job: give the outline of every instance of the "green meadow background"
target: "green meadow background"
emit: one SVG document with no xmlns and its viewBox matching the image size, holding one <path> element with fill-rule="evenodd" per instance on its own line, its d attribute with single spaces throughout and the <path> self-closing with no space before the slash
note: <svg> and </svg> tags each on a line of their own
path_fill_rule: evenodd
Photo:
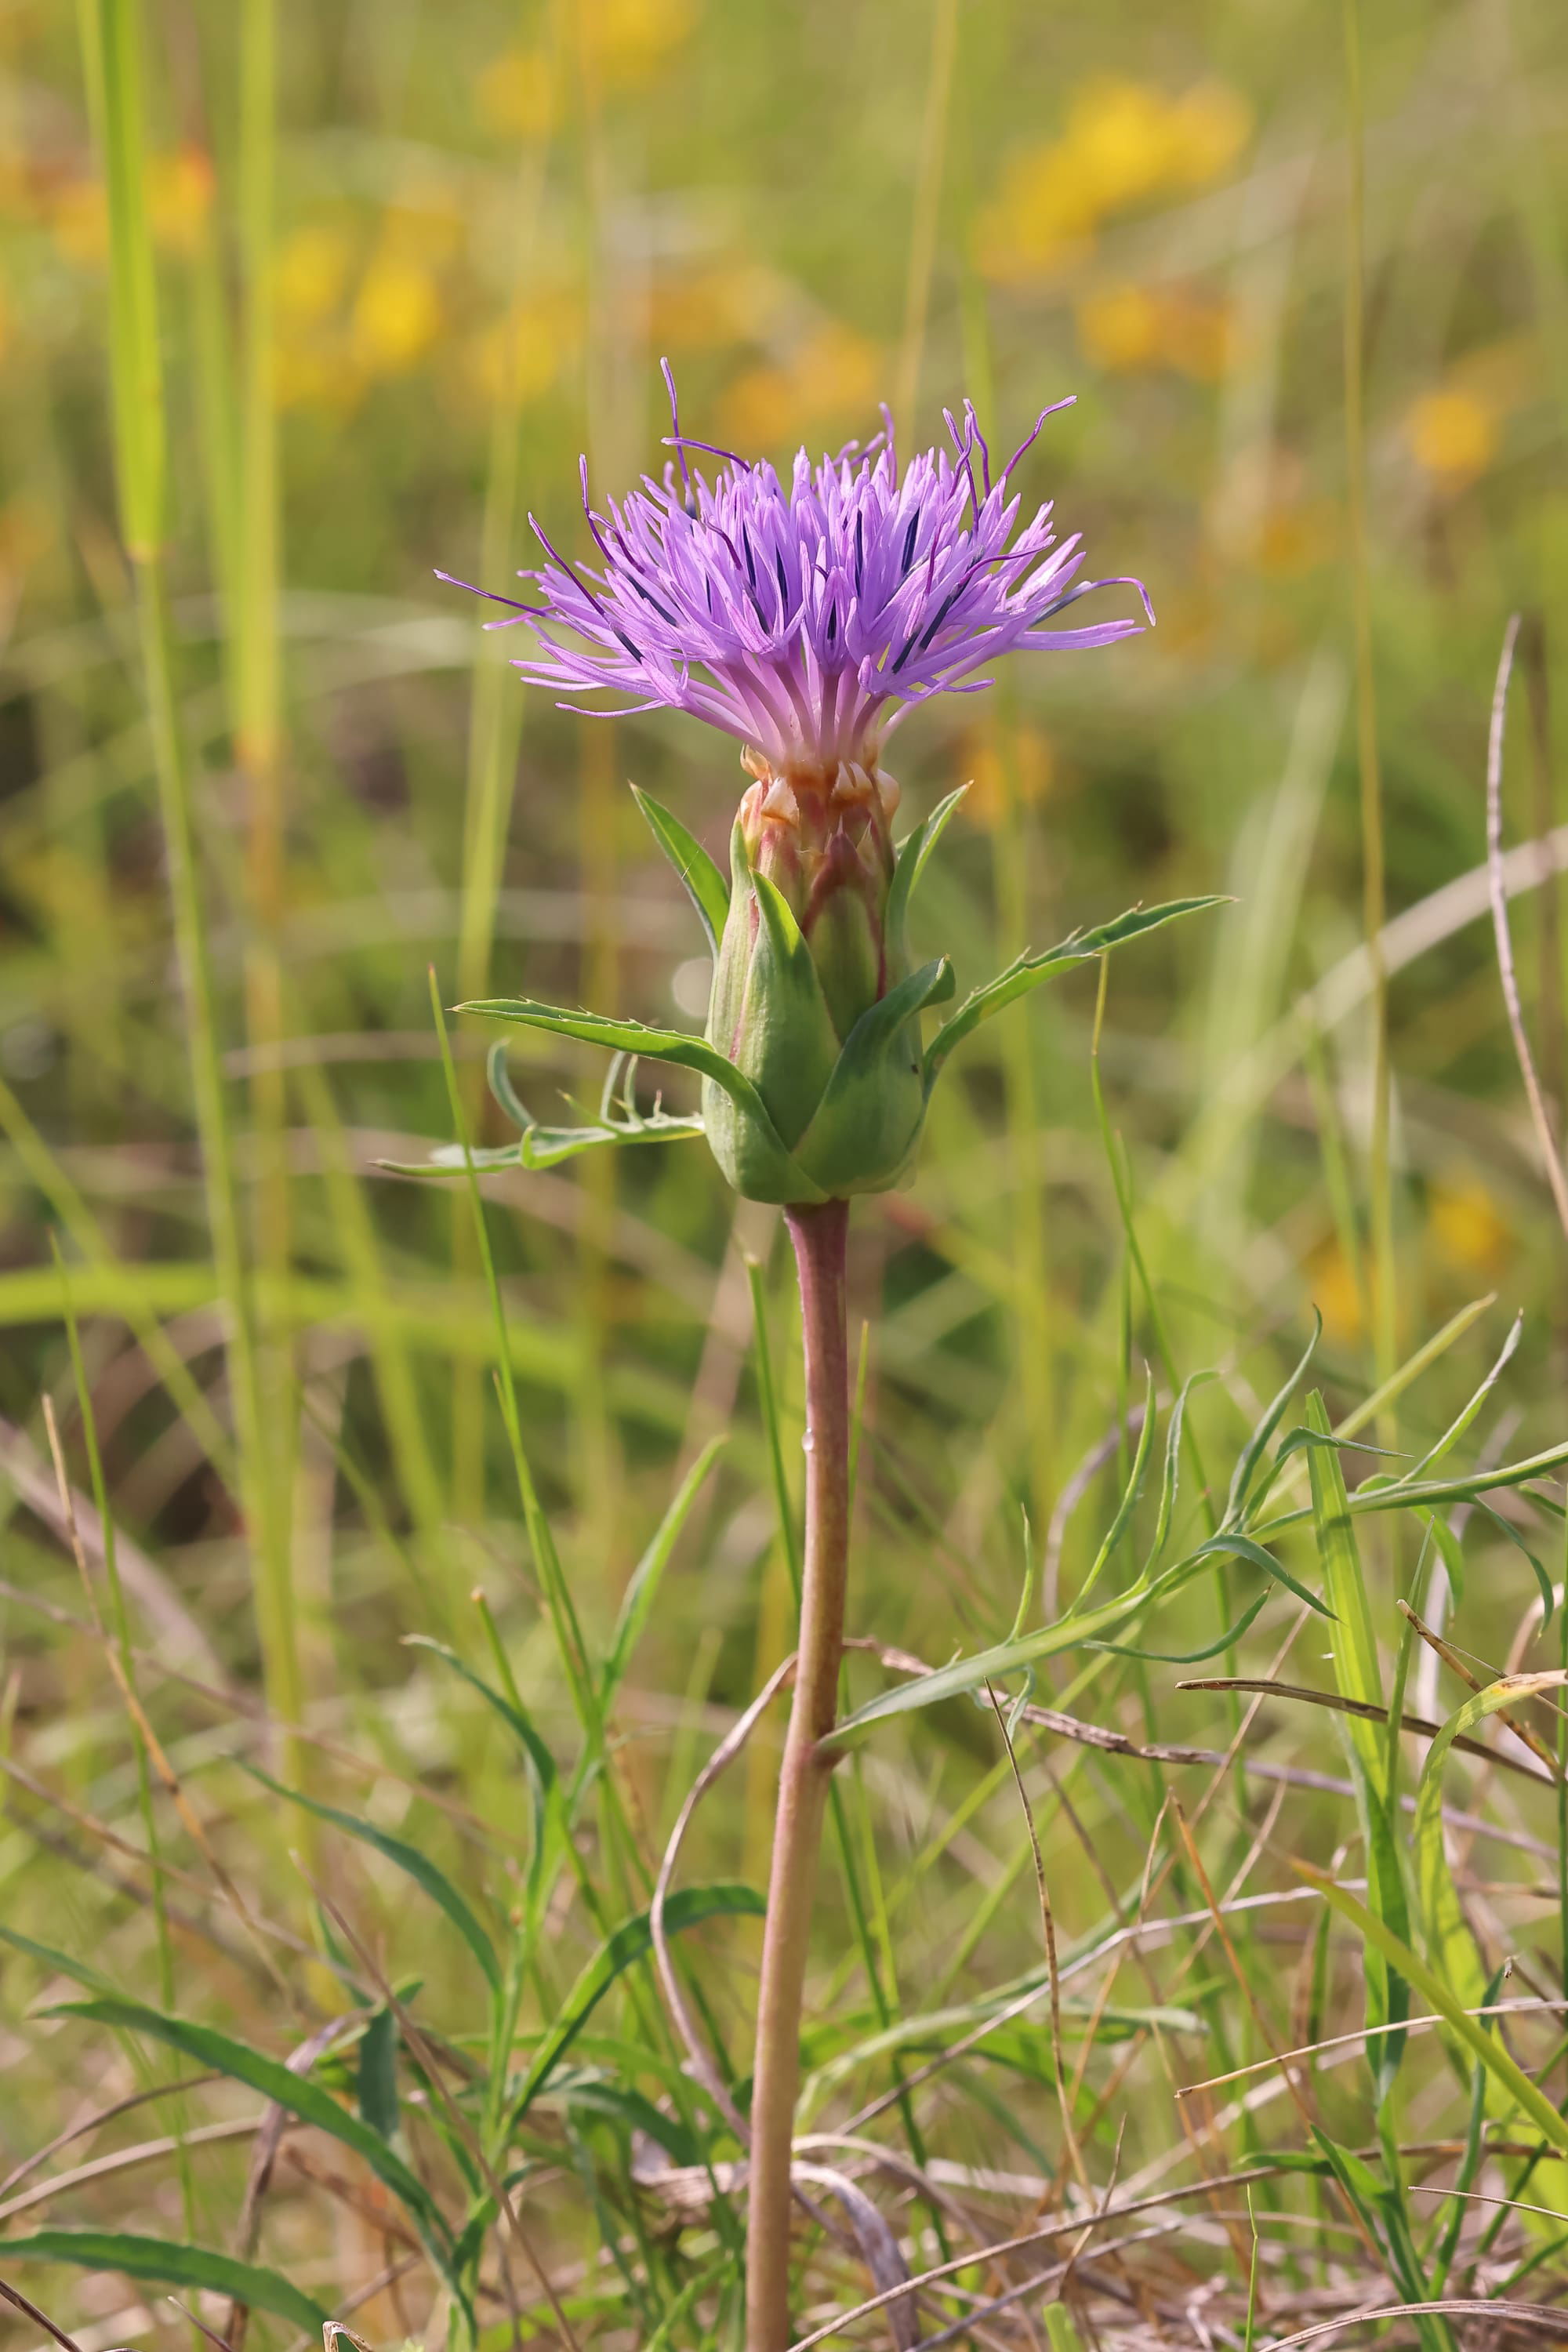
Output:
<svg viewBox="0 0 1568 2352">
<path fill-rule="evenodd" d="M 1052 497 L 1098 572 L 1146 583 L 1154 630 L 1107 651 L 1015 664 L 994 693 L 920 711 L 894 740 L 912 818 L 973 781 L 924 894 L 918 945 L 952 951 L 962 984 L 1136 901 L 1223 891 L 1233 902 L 1067 978 L 972 1047 L 935 1102 L 921 1174 L 856 1210 L 851 1281 L 863 1364 L 851 1627 L 938 1664 L 1072 1595 L 1110 1525 L 1144 1389 L 1215 1370 L 1192 1404 L 1220 1494 L 1260 1408 L 1323 1320 L 1313 1375 L 1338 1421 L 1391 1381 L 1378 1442 L 1419 1458 L 1525 1321 L 1517 1354 L 1463 1443 L 1495 1465 L 1557 1444 L 1565 1432 L 1563 1242 L 1509 1035 L 1483 873 L 1487 725 L 1499 646 L 1522 614 L 1502 784 L 1522 1004 L 1553 1120 L 1568 1073 L 1556 876 L 1568 864 L 1568 56 L 1552 0 L 24 0 L 0 6 L 0 1919 L 119 1987 L 287 2056 L 343 2001 L 313 1882 L 436 2029 L 464 2047 L 478 1980 L 462 1947 L 374 1855 L 240 1769 L 247 1761 L 411 1842 L 504 1922 L 528 1852 L 521 1778 L 482 1701 L 419 1636 L 492 1654 L 565 1766 L 580 1751 L 539 1550 L 524 1524 L 493 1377 L 493 1325 L 469 1203 L 384 1164 L 416 1161 L 455 1132 L 431 1006 L 487 993 L 700 1024 L 700 933 L 637 818 L 631 780 L 721 853 L 742 781 L 733 745 L 667 715 L 586 722 L 506 667 L 521 635 L 432 573 L 510 591 L 533 514 L 580 553 L 579 456 L 601 500 L 668 457 L 667 354 L 689 432 L 784 465 L 877 425 L 892 402 L 903 446 L 975 398 L 994 454 L 1069 392 L 1017 477 L 1026 501 Z M 727 1441 L 682 1527 L 575 1832 L 584 1876 L 616 1917 L 642 1905 L 677 1807 L 716 1738 L 788 1648 L 800 1373 L 776 1217 L 728 1195 L 700 1143 L 485 1176 L 523 1442 L 586 1649 L 600 1657 L 649 1537 L 706 1444 Z M 1041 1960 L 1034 1861 L 995 1719 L 967 1700 L 867 1748 L 825 1870 L 811 2061 L 839 2121 L 888 2089 L 889 2022 L 983 2002 Z M 9 2189 L 5 2176 L 180 2062 L 132 2032 L 43 2016 L 67 1992 L 47 1960 L 14 1956 L 0 2011 L 0 2260 L 92 2352 L 190 2330 L 158 2286 L 6 2242 L 45 2227 L 132 2231 L 235 2250 L 256 2105 L 233 2084 L 104 2123 Z M 1235 1929 L 1261 2016 L 1201 1927 L 1095 1992 L 1184 2020 L 1079 2021 L 1069 2052 L 1089 2172 L 1170 2177 L 1188 2151 L 1173 2084 L 1358 2023 L 1363 1975 L 1353 1936 L 1322 1945 L 1300 1905 Z M 539 2117 L 530 2207 L 587 2341 L 651 2341 L 678 2299 L 684 2250 L 669 2251 L 630 2183 L 626 2124 Z M 1149 1843 L 1178 1853 L 1173 1910 L 1202 1911 L 1151 1769 L 1019 1733 L 1058 1939 L 1076 1948 L 1136 1909 Z M 1135 1738 L 1342 1776 L 1333 1717 L 1180 1690 L 1179 1664 L 1082 1658 L 1039 1670 L 1036 1697 Z M 1556 1803 L 1470 1759 L 1449 1780 L 1524 1844 L 1452 1843 L 1485 1977 L 1521 1956 L 1510 1996 L 1562 1994 Z M 952 2068 L 926 2089 L 919 2142 L 950 2165 L 1006 2176 L 994 2230 L 1032 2209 L 1062 2149 L 1044 2026 L 1004 2063 Z M 305 2132 L 279 2162 L 258 2234 L 260 2255 L 329 2309 L 388 2268 L 383 2190 Z M 1561 1581 L 1560 1528 L 1527 1500 L 1456 1531 L 1466 1590 L 1448 1622 L 1479 1677 L 1558 1662 L 1511 1527 Z M 1218 1784 L 1199 1833 L 1218 1886 L 1296 1888 L 1289 1862 L 1359 1849 L 1342 1795 L 1237 1778 Z M 1385 1517 L 1364 1545 L 1366 1588 L 1386 1674 L 1443 1717 L 1466 1694 L 1393 1610 L 1445 1608 L 1423 1523 Z M 761 1884 L 777 1750 L 760 1739 L 693 1833 L 688 1874 Z M 1321 1622 L 1279 1591 L 1230 1656 L 1192 1669 L 1332 1685 Z M 757 1948 L 752 1925 L 720 1921 L 688 1940 L 710 2025 L 742 2072 Z M 525 2056 L 606 1923 L 563 1876 L 517 2026 Z M 658 2096 L 652 1979 L 634 1971 L 597 2011 L 587 2063 Z M 1469 2085 L 1431 2036 L 1411 2044 L 1404 2142 L 1463 2140 Z M 513 1048 L 512 1080 L 544 1118 L 594 1104 L 602 1067 L 536 1036 Z M 1301 2142 L 1279 2082 L 1213 2130 L 1201 2163 Z M 377 2344 L 425 2334 L 426 2278 L 376 2290 L 354 2322 Z M 1132 1637 L 1165 1654 L 1224 1632 L 1208 1580 Z M 1231 2221 L 1195 2223 L 1160 2293 L 1215 2273 L 1238 2291 Z M 1321 2112 L 1343 2144 L 1375 2137 L 1365 2069 L 1325 2073 Z M 479 1024 L 449 1024 L 474 1138 L 510 1133 L 484 1082 Z M 1331 2276 L 1339 2224 L 1279 2230 L 1279 2281 Z M 824 2256 L 817 2320 L 871 2291 L 842 2249 Z M 162 2152 L 35 2195 L 54 2176 L 167 2136 Z M 914 2259 L 938 2262 L 937 2222 L 888 2200 Z M 49 1402 L 88 1565 L 82 1581 L 51 1461 Z M 700 2295 L 672 2323 L 676 2343 L 730 2340 Z M 1554 2101 L 1552 2029 L 1519 2029 Z"/>
</svg>

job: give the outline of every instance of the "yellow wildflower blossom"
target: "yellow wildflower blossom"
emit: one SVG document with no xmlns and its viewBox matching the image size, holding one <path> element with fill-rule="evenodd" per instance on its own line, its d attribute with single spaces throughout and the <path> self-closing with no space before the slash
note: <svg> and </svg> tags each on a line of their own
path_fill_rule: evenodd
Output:
<svg viewBox="0 0 1568 2352">
<path fill-rule="evenodd" d="M 106 193 L 100 181 L 86 178 L 68 181 L 54 191 L 48 204 L 49 228 L 58 251 L 69 261 L 79 267 L 97 267 L 104 261 L 108 249 L 108 211 Z"/>
<path fill-rule="evenodd" d="M 874 409 L 879 388 L 879 356 L 876 344 L 843 322 L 829 322 L 817 329 L 786 364 L 762 364 L 749 369 L 730 387 L 721 409 L 721 436 L 746 449 L 772 447 L 855 419 Z"/>
<path fill-rule="evenodd" d="M 1436 1255 L 1468 1276 L 1489 1281 L 1498 1275 L 1506 1264 L 1513 1242 L 1510 1226 L 1484 1186 L 1473 1180 L 1451 1185 L 1435 1185 L 1428 1194 L 1427 1230 Z"/>
<path fill-rule="evenodd" d="M 358 289 L 350 321 L 350 347 L 353 357 L 373 376 L 395 376 L 407 373 L 417 365 L 435 341 L 443 321 L 439 291 L 432 273 L 419 263 L 384 251 L 372 260 Z"/>
<path fill-rule="evenodd" d="M 1428 394 L 1415 403 L 1406 420 L 1406 436 L 1417 464 L 1436 480 L 1449 487 L 1462 486 L 1485 471 L 1496 455 L 1499 442 L 1499 418 L 1494 405 L 1472 392 L 1455 389 Z"/>
<path fill-rule="evenodd" d="M 538 48 L 505 52 L 485 67 L 478 79 L 476 97 L 479 113 L 487 128 L 504 136 L 540 140 L 551 131 L 555 118 L 554 79 L 548 56 Z"/>
<path fill-rule="evenodd" d="M 1222 178 L 1239 159 L 1252 134 L 1253 112 L 1247 100 L 1229 85 L 1208 80 L 1189 90 L 1170 108 L 1165 127 L 1166 171 L 1173 184 L 1198 187 Z"/>
<path fill-rule="evenodd" d="M 149 214 L 154 236 L 164 249 L 189 257 L 200 250 L 216 188 L 211 159 L 205 150 L 191 142 L 174 151 L 153 158 L 148 168 L 147 193 Z"/>
<path fill-rule="evenodd" d="M 315 324 L 334 313 L 342 304 L 353 257 L 353 242 L 341 228 L 325 225 L 311 225 L 296 229 L 281 244 L 276 264 L 276 297 L 280 319 L 300 326 Z"/>
</svg>

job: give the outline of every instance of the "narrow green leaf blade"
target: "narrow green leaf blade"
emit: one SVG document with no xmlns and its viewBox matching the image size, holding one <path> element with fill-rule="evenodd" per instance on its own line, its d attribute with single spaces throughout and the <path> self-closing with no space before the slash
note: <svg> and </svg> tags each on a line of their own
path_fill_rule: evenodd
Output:
<svg viewBox="0 0 1568 2352">
<path fill-rule="evenodd" d="M 926 1055 L 928 1092 L 952 1051 L 980 1024 L 1058 972 L 1103 954 L 1127 941 L 1185 916 L 1226 902 L 1216 895 L 1169 902 L 1152 908 L 1132 908 L 1112 921 L 1069 938 L 1055 948 L 1032 955 L 1025 953 L 993 981 L 975 990 L 937 1034 Z"/>
<path fill-rule="evenodd" d="M 686 888 L 706 933 L 715 961 L 728 915 L 731 893 L 727 879 L 710 856 L 672 813 L 635 783 L 630 787 L 639 810 L 658 843 Z"/>
<path fill-rule="evenodd" d="M 646 1910 L 623 1923 L 584 1969 L 536 2052 L 513 2110 L 513 2127 L 544 2087 L 557 2065 L 618 1977 L 652 1950 L 652 1932 Z M 674 1935 L 714 1916 L 765 1915 L 764 1900 L 753 1888 L 740 1883 L 721 1882 L 677 1891 L 666 1902 L 664 1915 L 667 1933 Z"/>
<path fill-rule="evenodd" d="M 1507 2092 L 1551 2146 L 1568 2155 L 1568 2122 L 1506 2051 L 1500 2039 L 1489 2033 L 1453 1994 L 1444 1979 L 1354 1895 L 1321 1873 L 1299 1863 L 1296 1867 L 1349 1924 L 1415 1988 Z"/>
<path fill-rule="evenodd" d="M 602 1696 L 606 1714 L 654 1607 L 663 1574 L 685 1522 L 713 1464 L 726 1441 L 722 1433 L 710 1440 L 691 1467 L 627 1584 L 608 1656 L 603 1671 Z"/>
<path fill-rule="evenodd" d="M 195 2059 L 203 2068 L 242 2082 L 279 2106 L 329 2135 L 357 2153 L 416 2219 L 427 2243 L 446 2249 L 447 2232 L 440 2213 L 419 2179 L 386 2143 L 314 2081 L 216 2029 L 118 1994 L 58 2005 L 52 2013 L 68 2015 L 149 2036 Z M 0 1937 L 14 1941 L 10 1931 L 0 1926 Z"/>
<path fill-rule="evenodd" d="M 129 2232 L 58 2227 L 0 2242 L 5 2262 L 32 2259 L 66 2263 L 94 2271 L 112 2271 L 145 2282 L 226 2294 L 258 2310 L 263 2310 L 317 2337 L 330 2315 L 288 2279 L 272 2269 L 208 2249 Z"/>
<path fill-rule="evenodd" d="M 373 1849 L 419 1886 L 446 1916 L 469 1949 L 493 1990 L 499 1991 L 503 1979 L 492 1942 L 465 1897 L 440 1869 L 415 1845 L 378 1829 L 358 1816 L 326 1804 L 279 1783 L 258 1766 L 246 1761 L 242 1769 L 269 1790 Z"/>
</svg>

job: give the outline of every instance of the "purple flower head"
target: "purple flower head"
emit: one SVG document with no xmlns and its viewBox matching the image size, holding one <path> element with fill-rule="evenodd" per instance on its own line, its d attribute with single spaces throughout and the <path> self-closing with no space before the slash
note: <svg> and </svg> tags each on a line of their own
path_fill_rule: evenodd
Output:
<svg viewBox="0 0 1568 2352">
<path fill-rule="evenodd" d="M 873 441 L 813 465 L 802 448 L 785 485 L 769 463 L 753 464 L 681 434 L 668 362 L 664 362 L 678 462 L 601 514 L 591 507 L 583 461 L 583 501 L 599 564 L 569 562 L 532 523 L 547 561 L 532 572 L 544 602 L 516 607 L 541 641 L 538 656 L 515 664 L 525 678 L 563 694 L 563 707 L 611 712 L 577 698 L 610 688 L 616 715 L 662 707 L 687 711 L 738 738 L 772 776 L 828 782 L 843 764 L 876 774 L 879 744 L 910 708 L 939 693 L 981 691 L 992 665 L 1007 653 L 1108 645 L 1142 626 L 1130 618 L 1068 629 L 1047 625 L 1079 597 L 1113 582 L 1079 579 L 1086 557 L 1077 534 L 1058 542 L 1047 501 L 1018 530 L 1022 503 L 1007 483 L 1052 408 L 994 478 L 973 405 L 965 400 L 962 423 L 945 414 L 952 446 L 917 454 L 900 472 L 890 413 Z M 688 458 L 699 450 L 724 460 L 711 482 Z"/>
</svg>

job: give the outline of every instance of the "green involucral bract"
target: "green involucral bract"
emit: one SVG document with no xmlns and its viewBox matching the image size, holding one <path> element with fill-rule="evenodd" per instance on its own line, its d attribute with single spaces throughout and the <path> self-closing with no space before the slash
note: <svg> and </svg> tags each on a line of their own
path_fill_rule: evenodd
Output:
<svg viewBox="0 0 1568 2352">
<path fill-rule="evenodd" d="M 764 776 L 745 794 L 732 834 L 729 880 L 681 822 L 639 789 L 637 803 L 688 891 L 716 958 L 707 1030 L 702 1036 L 522 999 L 486 1000 L 460 1010 L 603 1045 L 614 1057 L 597 1120 L 564 1129 L 538 1125 L 514 1095 L 499 1049 L 492 1055 L 492 1089 L 522 1132 L 517 1144 L 471 1156 L 460 1146 L 438 1153 L 425 1172 L 449 1173 L 467 1164 L 545 1166 L 585 1150 L 705 1134 L 724 1177 L 743 1196 L 787 1205 L 890 1189 L 912 1175 L 928 1098 L 952 1050 L 985 1021 L 1059 971 L 1103 955 L 1127 940 L 1221 901 L 1205 897 L 1134 909 L 1039 953 L 1026 953 L 970 994 L 925 1043 L 921 1014 L 953 995 L 952 968 L 944 957 L 910 971 L 904 930 L 910 898 L 963 793 L 953 793 L 895 849 L 889 829 L 897 793 L 886 777 L 840 770 L 835 785 Z M 670 1064 L 701 1076 L 701 1118 L 638 1110 L 633 1093 L 639 1064 Z"/>
<path fill-rule="evenodd" d="M 796 1203 L 887 1189 L 911 1174 L 924 1114 L 925 1090 L 919 1015 L 922 1005 L 952 992 L 951 972 L 943 963 L 910 977 L 901 914 L 908 889 L 893 892 L 897 861 L 888 831 L 889 811 L 870 779 L 849 780 L 849 788 L 766 778 L 748 791 L 732 832 L 731 893 L 711 993 L 707 1038 L 754 1087 L 768 1117 L 759 1123 L 746 1103 L 709 1077 L 703 1083 L 702 1117 L 711 1148 L 729 1182 L 748 1198 Z"/>
</svg>

